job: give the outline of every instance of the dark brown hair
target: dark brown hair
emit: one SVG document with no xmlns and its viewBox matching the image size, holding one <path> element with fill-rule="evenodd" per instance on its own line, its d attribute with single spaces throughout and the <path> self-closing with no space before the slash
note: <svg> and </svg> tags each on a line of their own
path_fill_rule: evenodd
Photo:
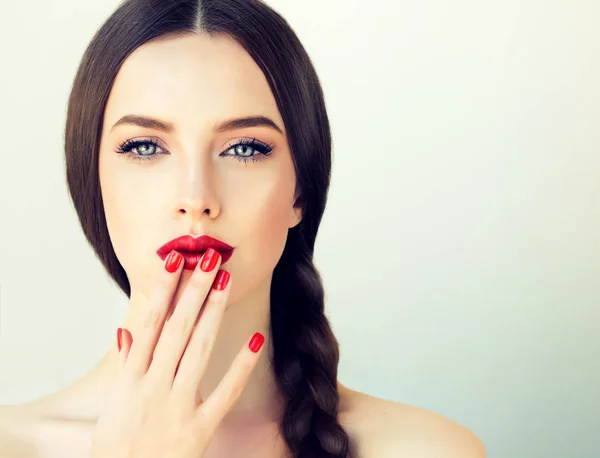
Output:
<svg viewBox="0 0 600 458">
<path fill-rule="evenodd" d="M 98 176 L 98 158 L 104 111 L 116 75 L 126 58 L 141 45 L 159 37 L 193 34 L 225 34 L 235 39 L 251 56 L 265 74 L 284 122 L 297 179 L 298 204 L 303 210 L 303 220 L 290 230 L 284 251 L 274 271 L 271 292 L 271 328 L 274 351 L 272 363 L 277 382 L 286 399 L 286 405 L 281 422 L 281 432 L 294 456 L 303 458 L 332 457 L 346 458 L 352 455 L 349 437 L 338 421 L 339 394 L 337 388 L 339 346 L 324 312 L 324 293 L 321 278 L 313 263 L 314 245 L 326 202 L 330 179 L 331 159 L 331 135 L 322 89 L 313 65 L 295 33 L 280 15 L 258 0 L 126 0 L 101 26 L 83 55 L 69 98 L 65 136 L 66 172 L 69 190 L 84 233 L 107 271 L 128 297 L 130 293 L 129 281 L 114 252 L 107 229 Z"/>
</svg>

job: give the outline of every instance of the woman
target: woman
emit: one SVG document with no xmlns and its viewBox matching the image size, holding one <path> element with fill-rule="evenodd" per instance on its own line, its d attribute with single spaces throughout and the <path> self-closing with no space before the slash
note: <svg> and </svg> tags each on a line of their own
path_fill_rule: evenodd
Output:
<svg viewBox="0 0 600 458">
<path fill-rule="evenodd" d="M 312 262 L 315 240 L 327 197 L 331 163 L 330 130 L 321 87 L 309 57 L 286 21 L 258 0 L 131 0 L 122 3 L 93 38 L 82 60 L 69 101 L 65 142 L 68 186 L 85 234 L 107 271 L 130 299 L 129 313 L 113 347 L 91 372 L 64 390 L 22 406 L 1 409 L 0 448 L 1 456 L 86 457 L 264 457 L 448 457 L 477 458 L 485 456 L 481 442 L 464 427 L 426 410 L 369 396 L 349 389 L 337 381 L 338 345 L 325 316 L 322 282 Z"/>
</svg>

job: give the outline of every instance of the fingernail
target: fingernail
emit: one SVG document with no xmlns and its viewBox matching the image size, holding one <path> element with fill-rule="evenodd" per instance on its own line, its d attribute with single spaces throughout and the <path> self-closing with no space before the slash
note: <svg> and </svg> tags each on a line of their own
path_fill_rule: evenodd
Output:
<svg viewBox="0 0 600 458">
<path fill-rule="evenodd" d="M 179 267 L 182 260 L 183 260 L 183 256 L 179 253 L 174 250 L 169 253 L 169 254 L 166 259 L 165 264 L 165 268 L 168 272 L 172 273 L 176 271 Z"/>
<path fill-rule="evenodd" d="M 201 269 L 205 272 L 211 272 L 215 267 L 218 261 L 218 257 L 219 253 L 215 250 L 213 248 L 209 248 L 205 253 L 202 259 L 201 266 L 200 264 Z"/>
<path fill-rule="evenodd" d="M 263 335 L 258 332 L 253 335 L 253 336 L 251 340 L 250 339 L 249 347 L 252 352 L 256 353 L 259 351 L 263 344 L 265 339 Z"/>
<path fill-rule="evenodd" d="M 117 338 L 118 350 L 121 351 L 122 345 L 122 328 L 119 327 L 117 330 Z"/>
<path fill-rule="evenodd" d="M 213 284 L 213 288 L 216 290 L 224 290 L 226 287 L 229 281 L 230 277 L 230 273 L 224 270 L 220 270 L 217 274 L 216 278 Z"/>
</svg>

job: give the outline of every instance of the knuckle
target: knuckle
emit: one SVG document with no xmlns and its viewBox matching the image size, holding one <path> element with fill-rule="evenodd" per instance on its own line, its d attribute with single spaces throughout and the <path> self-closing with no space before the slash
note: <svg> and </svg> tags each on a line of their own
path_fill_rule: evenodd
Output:
<svg viewBox="0 0 600 458">
<path fill-rule="evenodd" d="M 190 279 L 190 282 L 193 287 L 200 289 L 205 289 L 210 281 L 210 277 L 209 274 L 202 271 L 197 268 L 193 273 Z"/>
<path fill-rule="evenodd" d="M 173 425 L 177 425 L 176 429 L 181 430 L 185 430 L 188 423 L 188 414 L 181 404 L 175 400 L 169 397 L 167 404 L 167 411 L 170 421 Z"/>
<path fill-rule="evenodd" d="M 201 309 L 203 316 L 209 316 L 213 319 L 218 319 L 224 313 L 226 306 L 227 301 L 225 296 L 221 294 L 218 294 L 222 291 L 216 291 L 211 289 L 211 291 L 207 297 Z M 213 294 L 213 290 L 215 293 L 217 294 Z"/>
<path fill-rule="evenodd" d="M 228 391 L 227 395 L 229 403 L 232 403 L 236 401 L 242 393 L 244 388 L 243 384 L 238 381 L 234 382 Z"/>
<path fill-rule="evenodd" d="M 202 334 L 196 333 L 195 338 L 196 342 L 194 344 L 194 353 L 200 355 L 205 355 L 209 352 L 210 346 L 211 336 L 209 336 L 207 332 Z"/>
<path fill-rule="evenodd" d="M 158 327 L 162 315 L 162 311 L 156 307 L 150 307 L 147 312 L 146 319 L 144 323 L 144 327 L 148 328 L 149 327 L 154 327 L 154 328 Z"/>
<path fill-rule="evenodd" d="M 210 305 L 212 307 L 224 307 L 227 301 L 226 300 L 226 295 L 224 291 L 220 291 L 212 289 L 208 297 L 206 305 Z"/>
<path fill-rule="evenodd" d="M 143 413 L 147 412 L 152 401 L 156 396 L 156 390 L 155 385 L 147 382 L 142 384 L 137 391 L 138 392 L 137 399 L 137 408 L 138 412 Z"/>
<path fill-rule="evenodd" d="M 195 322 L 195 317 L 189 314 L 186 314 L 176 319 L 174 323 L 174 330 L 177 334 L 181 334 L 188 335 L 191 331 L 194 326 Z"/>
<path fill-rule="evenodd" d="M 204 437 L 212 437 L 214 433 L 215 428 L 213 416 L 203 408 L 197 410 L 195 418 L 194 426 L 195 434 Z"/>
</svg>

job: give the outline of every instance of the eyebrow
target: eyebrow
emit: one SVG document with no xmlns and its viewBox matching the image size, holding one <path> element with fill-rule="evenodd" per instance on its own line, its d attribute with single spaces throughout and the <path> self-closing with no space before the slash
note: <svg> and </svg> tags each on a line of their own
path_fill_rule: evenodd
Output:
<svg viewBox="0 0 600 458">
<path fill-rule="evenodd" d="M 282 129 L 273 121 L 269 118 L 264 116 L 250 116 L 248 117 L 236 118 L 224 121 L 213 128 L 213 133 L 218 134 L 224 133 L 231 130 L 255 127 L 268 127 L 273 129 L 283 135 Z M 159 119 L 146 116 L 129 114 L 122 117 L 111 127 L 111 133 L 118 125 L 135 125 L 146 128 L 150 128 L 168 133 L 174 132 L 174 128 L 173 124 L 163 121 Z"/>
</svg>

